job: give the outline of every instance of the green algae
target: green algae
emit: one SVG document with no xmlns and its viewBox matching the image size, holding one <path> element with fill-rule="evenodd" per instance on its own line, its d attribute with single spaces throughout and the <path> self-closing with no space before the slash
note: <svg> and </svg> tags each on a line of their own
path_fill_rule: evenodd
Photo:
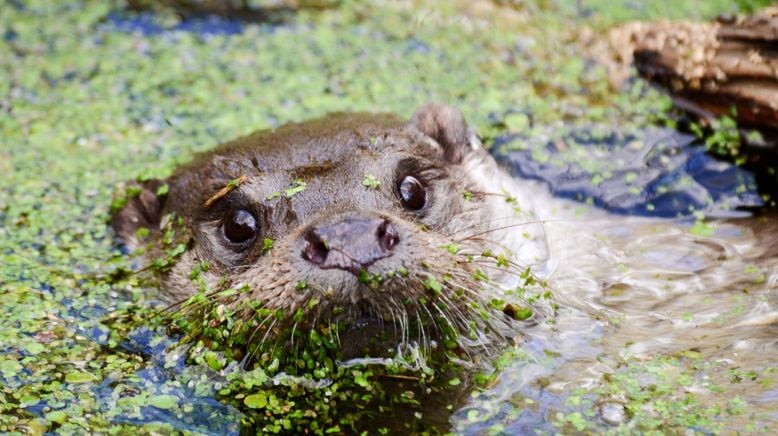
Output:
<svg viewBox="0 0 778 436">
<path fill-rule="evenodd" d="M 705 360 L 699 352 L 689 351 L 676 356 L 656 356 L 652 360 L 627 362 L 615 373 L 605 378 L 604 382 L 599 388 L 574 391 L 565 404 L 581 411 L 557 412 L 554 425 L 562 431 L 574 429 L 578 431 L 597 429 L 599 433 L 610 434 L 658 433 L 682 431 L 686 429 L 697 429 L 716 434 L 737 430 L 727 425 L 727 418 L 743 414 L 747 408 L 747 403 L 737 396 L 718 395 L 712 404 L 710 398 L 699 395 L 702 390 L 723 395 L 727 390 L 726 362 Z M 609 427 L 597 422 L 604 404 L 614 405 L 624 409 L 629 420 Z M 767 367 L 758 371 L 747 371 L 751 383 L 763 378 L 770 380 L 775 367 Z M 757 424 L 761 420 L 770 420 L 765 416 L 754 416 L 755 421 L 747 427 L 750 432 L 763 432 L 769 429 L 768 423 Z"/>
<path fill-rule="evenodd" d="M 413 405 L 409 429 L 424 432 L 419 395 L 408 387 L 420 382 L 395 375 L 396 393 L 375 382 L 378 375 L 362 370 L 336 367 L 324 359 L 318 379 L 339 370 L 354 381 L 313 390 L 288 381 L 287 392 L 264 389 L 281 364 L 243 373 L 234 370 L 215 383 L 213 376 L 229 366 L 234 356 L 194 343 L 192 364 L 178 372 L 171 371 L 184 358 L 173 353 L 161 360 L 168 377 L 153 375 L 156 355 L 164 354 L 165 331 L 154 330 L 153 352 L 127 348 L 127 338 L 135 325 L 147 324 L 154 289 L 147 289 L 130 273 L 132 261 L 116 245 L 107 226 L 116 185 L 126 180 L 163 177 L 198 151 L 251 131 L 340 110 L 390 111 L 405 115 L 428 100 L 442 100 L 459 106 L 488 139 L 506 131 L 533 133 L 565 122 L 646 125 L 667 112 L 669 99 L 637 82 L 627 93 L 609 89 L 605 70 L 581 60 L 585 44 L 577 38 L 584 25 L 598 29 L 627 19 L 665 16 L 703 18 L 734 10 L 730 2 L 672 2 L 673 8 L 614 7 L 613 2 L 592 2 L 583 21 L 578 10 L 555 8 L 567 3 L 527 2 L 528 8 L 495 9 L 481 16 L 450 5 L 419 1 L 416 10 L 384 2 L 369 5 L 350 2 L 333 10 L 301 13 L 285 26 L 249 25 L 242 34 L 200 36 L 182 31 L 150 36 L 120 31 L 105 20 L 109 13 L 125 7 L 121 1 L 78 1 L 63 3 L 30 0 L 17 7 L 13 1 L 0 9 L 0 130 L 3 136 L 0 155 L 0 281 L 2 324 L 0 328 L 0 432 L 128 433 L 236 431 L 239 419 L 248 427 L 262 422 L 266 431 L 290 431 L 300 424 L 316 433 L 354 432 L 358 416 L 370 417 L 372 400 L 384 396 L 391 404 Z M 641 418 L 641 428 L 648 430 L 704 424 L 713 430 L 723 428 L 717 422 L 746 408 L 737 398 L 718 405 L 714 414 L 686 397 L 671 396 L 683 385 L 671 384 L 658 396 L 646 397 L 626 379 L 618 379 L 597 395 L 630 394 L 637 405 L 652 404 L 658 415 Z M 194 401 L 193 396 L 215 397 L 261 411 L 255 416 Z M 585 411 L 561 412 L 560 425 L 586 430 L 591 414 Z M 146 408 L 172 412 L 176 424 L 156 422 Z M 185 247 L 172 244 L 158 268 L 169 266 Z M 753 368 L 759 382 L 771 386 L 770 369 Z M 676 403 L 693 409 L 691 418 L 671 414 Z M 721 387 L 753 376 L 739 373 L 719 382 Z M 521 356 L 511 355 L 496 363 L 498 370 Z M 476 381 L 486 386 L 496 375 L 479 374 Z M 283 193 L 289 196 L 305 188 L 302 181 Z M 460 387 L 455 377 L 442 377 L 443 384 Z M 175 17 L 163 17 L 159 24 L 175 23 Z M 345 404 L 337 416 L 327 411 Z M 261 421 L 269 413 L 278 420 Z M 204 420 L 192 419 L 194 409 Z M 314 360 L 301 356 L 304 366 Z"/>
<path fill-rule="evenodd" d="M 362 182 L 363 186 L 368 189 L 377 189 L 380 185 L 380 180 L 378 179 L 374 176 L 370 174 L 365 174 L 364 178 Z"/>
<path fill-rule="evenodd" d="M 428 410 L 419 399 L 434 397 L 446 398 L 455 394 L 451 389 L 464 389 L 477 384 L 484 385 L 495 373 L 480 374 L 474 378 L 458 363 L 472 358 L 469 351 L 463 351 L 456 340 L 464 333 L 471 341 L 486 333 L 476 320 L 471 321 L 466 332 L 444 317 L 433 317 L 431 313 L 443 313 L 449 300 L 456 301 L 462 296 L 450 290 L 446 300 L 439 299 L 449 278 L 431 276 L 423 282 L 430 295 L 419 298 L 418 304 L 427 307 L 414 329 L 440 332 L 441 348 L 429 351 L 414 346 L 401 352 L 390 343 L 390 354 L 385 353 L 388 333 L 380 332 L 367 340 L 363 348 L 371 350 L 369 359 L 345 359 L 340 346 L 340 335 L 353 328 L 349 322 L 328 320 L 312 324 L 306 310 L 312 311 L 319 301 L 315 299 L 292 314 L 263 307 L 265 302 L 237 296 L 250 290 L 247 286 L 224 290 L 202 287 L 201 292 L 180 305 L 166 318 L 155 319 L 170 327 L 173 334 L 183 334 L 175 348 L 186 347 L 182 352 L 189 363 L 208 367 L 226 377 L 226 384 L 218 392 L 219 399 L 243 412 L 242 424 L 261 433 L 314 432 L 337 428 L 350 432 L 376 428 L 375 413 L 380 410 L 384 422 L 392 428 L 435 433 L 441 429 L 421 419 Z M 502 311 L 518 320 L 525 320 L 536 314 L 528 307 L 517 308 L 522 303 L 536 307 L 551 297 L 548 289 L 525 269 L 522 284 L 505 293 L 507 302 L 495 299 L 485 308 L 472 302 L 470 309 L 487 321 Z M 363 270 L 359 280 L 376 287 L 394 277 L 371 275 Z M 488 257 L 494 257 L 498 268 L 509 269 L 503 255 L 484 254 Z M 403 416 L 413 415 L 413 420 L 400 419 L 401 425 L 389 424 L 398 413 Z M 197 266 L 189 277 L 197 281 L 201 267 Z M 488 355 L 479 349 L 485 355 L 477 357 L 483 364 Z M 481 271 L 480 280 L 490 281 Z M 450 246 L 440 248 L 451 252 Z"/>
</svg>

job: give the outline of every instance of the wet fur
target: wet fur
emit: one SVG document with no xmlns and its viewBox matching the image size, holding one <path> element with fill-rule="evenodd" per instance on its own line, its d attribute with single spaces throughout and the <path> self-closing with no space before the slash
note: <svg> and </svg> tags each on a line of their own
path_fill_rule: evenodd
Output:
<svg viewBox="0 0 778 436">
<path fill-rule="evenodd" d="M 472 302 L 484 308 L 492 298 L 502 298 L 506 286 L 516 286 L 526 266 L 544 261 L 547 256 L 542 225 L 536 224 L 530 200 L 522 197 L 506 203 L 510 177 L 500 171 L 459 112 L 447 106 L 432 104 L 420 108 L 409 123 L 389 114 L 333 114 L 318 120 L 286 125 L 274 131 L 262 131 L 221 146 L 181 168 L 165 181 L 169 188 L 165 197 L 149 195 L 161 182 L 145 182 L 142 193 L 114 217 L 114 229 L 130 247 L 144 244 L 135 237 L 137 227 L 151 227 L 149 260 L 164 254 L 159 243 L 165 223 L 159 216 L 180 217 L 184 223 L 181 239 L 189 248 L 169 270 L 157 275 L 162 298 L 171 303 L 181 302 L 200 292 L 199 286 L 188 277 L 202 260 L 211 266 L 201 276 L 209 289 L 242 288 L 243 293 L 219 301 L 246 319 L 253 317 L 257 301 L 263 308 L 284 311 L 286 320 L 264 320 L 252 337 L 261 342 L 285 328 L 310 328 L 322 322 L 325 326 L 344 319 L 354 321 L 365 316 L 387 323 L 401 345 L 431 346 L 443 325 L 424 326 L 421 319 L 437 319 L 458 331 L 462 356 L 475 361 L 480 354 L 488 355 L 514 340 L 519 324 L 497 310 L 487 319 L 473 312 Z M 302 258 L 304 233 L 313 226 L 353 212 L 392 220 L 401 239 L 393 255 L 370 266 L 366 272 L 385 278 L 378 286 L 366 284 L 347 271 L 317 269 Z M 224 245 L 220 228 L 225 215 L 236 208 L 250 209 L 258 218 L 263 233 L 258 242 L 241 252 Z M 406 173 L 420 177 L 428 188 L 428 205 L 418 213 L 403 209 L 396 193 L 397 180 Z M 283 194 L 295 179 L 302 178 L 308 187 L 292 196 Z M 218 199 L 211 201 L 226 185 L 242 176 L 246 181 Z M 485 252 L 504 253 L 512 264 L 500 267 Z M 433 295 L 424 283 L 434 277 L 444 287 L 439 295 Z M 367 189 L 361 182 L 369 174 L 381 180 L 378 189 Z M 307 311 L 304 321 L 294 324 L 289 317 L 301 308 Z M 275 246 L 266 254 L 262 249 L 262 238 L 272 238 Z M 475 280 L 476 270 L 485 271 L 494 281 Z M 460 252 L 452 253 L 445 248 L 451 244 L 461 245 Z M 528 223 L 517 231 L 505 231 L 519 222 Z M 307 310 L 313 298 L 318 301 L 313 310 Z M 414 323 L 417 337 L 409 337 Z M 346 308 L 335 316 L 334 308 Z"/>
</svg>

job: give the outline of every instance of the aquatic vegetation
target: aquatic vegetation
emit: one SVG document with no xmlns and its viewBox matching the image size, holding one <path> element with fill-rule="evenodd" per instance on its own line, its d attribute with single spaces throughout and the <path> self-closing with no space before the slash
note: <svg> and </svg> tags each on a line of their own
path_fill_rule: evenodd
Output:
<svg viewBox="0 0 778 436">
<path fill-rule="evenodd" d="M 489 372 L 472 379 L 472 374 L 459 363 L 468 356 L 458 356 L 456 329 L 441 322 L 441 348 L 430 351 L 417 346 L 399 349 L 384 356 L 371 352 L 371 358 L 343 359 L 340 335 L 352 327 L 344 322 L 328 323 L 310 328 L 276 328 L 268 341 L 269 327 L 284 319 L 284 313 L 263 310 L 260 302 L 252 302 L 258 317 L 248 320 L 228 309 L 222 298 L 234 296 L 241 291 L 229 289 L 222 292 L 197 295 L 172 315 L 173 332 L 185 333 L 175 348 L 183 347 L 188 362 L 206 366 L 225 375 L 225 384 L 217 393 L 218 398 L 244 412 L 242 423 L 264 433 L 313 431 L 318 432 L 378 430 L 397 427 L 392 421 L 402 416 L 408 429 L 435 431 L 436 427 L 423 419 L 423 414 L 431 409 L 422 407 L 422 403 L 436 397 L 451 398 L 445 406 L 451 408 L 460 405 L 454 399 L 462 389 L 483 384 L 489 379 Z M 533 315 L 529 308 L 517 308 L 495 300 L 492 308 L 502 311 L 509 307 L 523 320 Z M 379 333 L 369 340 L 367 347 L 379 351 L 387 339 Z M 433 279 L 429 286 L 432 291 L 442 285 Z M 302 320 L 303 312 L 292 315 L 293 320 Z M 417 328 L 432 330 L 430 325 L 423 325 Z M 441 320 L 426 320 L 431 324 Z"/>
<path fill-rule="evenodd" d="M 0 10 L 0 193 L 0 387 L 0 432 L 238 432 L 242 426 L 262 425 L 268 431 L 350 432 L 359 418 L 377 418 L 368 406 L 378 400 L 407 407 L 409 427 L 418 431 L 446 428 L 445 418 L 431 421 L 421 404 L 432 401 L 440 391 L 476 389 L 476 394 L 489 395 L 459 374 L 441 375 L 428 384 L 423 371 L 409 379 L 399 366 L 380 375 L 376 369 L 335 366 L 325 357 L 301 354 L 284 366 L 272 364 L 240 373 L 235 352 L 219 347 L 229 315 L 217 326 L 176 325 L 182 335 L 201 327 L 203 339 L 192 339 L 186 351 L 174 347 L 180 338 L 155 325 L 154 292 L 132 272 L 140 267 L 114 242 L 107 225 L 111 210 L 127 199 L 114 191 L 126 180 L 161 178 L 198 151 L 251 131 L 340 110 L 390 111 L 405 114 L 427 100 L 443 100 L 459 106 L 490 141 L 507 131 L 528 136 L 561 134 L 561 125 L 614 125 L 640 130 L 668 111 L 668 98 L 636 81 L 625 92 L 609 89 L 605 70 L 582 57 L 593 30 L 625 19 L 660 15 L 657 8 L 616 7 L 604 1 L 582 10 L 551 2 L 526 2 L 516 8 L 483 1 L 480 10 L 453 3 L 417 2 L 415 10 L 394 2 L 352 3 L 321 11 L 302 11 L 281 25 L 231 23 L 228 31 L 191 31 L 175 17 L 124 13 L 122 1 L 8 1 Z M 699 424 L 707 432 L 726 427 L 726 418 L 745 407 L 733 397 L 714 414 L 695 406 L 694 422 L 669 414 L 641 418 L 641 428 L 655 429 L 674 421 L 680 427 Z M 705 2 L 675 1 L 669 13 L 706 19 L 734 8 L 729 0 Z M 569 406 L 552 417 L 564 428 L 595 429 L 589 407 Z M 753 377 L 768 385 L 775 368 L 747 368 L 717 382 L 724 386 Z M 538 358 L 520 347 L 497 360 L 498 370 Z M 171 235 L 169 247 L 153 268 L 164 270 L 185 250 Z M 678 385 L 672 383 L 663 396 L 644 398 L 639 389 L 627 393 L 660 411 L 658 400 L 688 401 L 670 394 Z M 321 376 L 305 379 L 277 376 L 291 365 L 299 365 Z M 327 349 L 325 336 L 311 332 L 299 340 Z M 597 395 L 617 395 L 629 381 L 619 379 Z M 475 374 L 475 384 L 491 387 L 496 374 Z M 291 196 L 306 188 L 303 180 L 277 195 Z M 528 316 L 525 307 L 508 308 L 518 320 Z M 321 387 L 315 382 L 336 377 L 340 383 Z M 548 353 L 543 363 L 551 365 L 558 356 Z M 378 433 L 392 423 L 375 422 Z M 443 278 L 427 283 L 433 291 Z M 643 368 L 641 363 L 627 362 L 626 367 Z M 494 405 L 484 416 L 503 409 Z M 504 416 L 516 418 L 519 407 Z M 364 174 L 367 190 L 374 183 Z"/>
</svg>

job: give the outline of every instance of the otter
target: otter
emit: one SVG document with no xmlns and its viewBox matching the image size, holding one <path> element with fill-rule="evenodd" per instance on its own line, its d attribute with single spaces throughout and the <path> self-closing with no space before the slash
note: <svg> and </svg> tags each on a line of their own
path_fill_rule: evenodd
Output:
<svg viewBox="0 0 778 436">
<path fill-rule="evenodd" d="M 121 240 L 133 250 L 151 241 L 144 258 L 163 258 L 158 276 L 162 299 L 170 303 L 182 302 L 208 290 L 231 289 L 232 293 L 221 302 L 242 320 L 257 319 L 247 342 L 263 342 L 285 329 L 304 330 L 346 323 L 339 338 L 348 355 L 361 356 L 369 337 L 384 334 L 386 353 L 414 345 L 428 350 L 446 342 L 450 356 L 473 363 L 517 339 L 520 325 L 535 323 L 549 308 L 540 308 L 545 286 L 534 278 L 530 268 L 544 264 L 548 257 L 545 232 L 533 212 L 532 198 L 508 191 L 510 177 L 500 169 L 458 109 L 434 102 L 420 107 L 408 121 L 391 114 L 337 113 L 318 119 L 258 132 L 220 146 L 176 170 L 167 180 L 145 180 L 134 188 L 135 193 L 113 217 L 112 225 Z"/>
<path fill-rule="evenodd" d="M 693 350 L 755 368 L 774 355 L 778 273 L 778 240 L 774 215 L 739 221 L 698 222 L 610 215 L 605 211 L 553 196 L 540 182 L 513 178 L 496 163 L 457 109 L 433 102 L 418 109 L 408 121 L 391 114 L 341 113 L 254 133 L 200 155 L 166 179 L 138 182 L 112 219 L 113 228 L 128 247 L 141 253 L 161 298 L 175 308 L 189 308 L 198 324 L 193 330 L 213 340 L 236 343 L 245 351 L 229 355 L 245 369 L 267 369 L 270 374 L 292 373 L 298 367 L 315 374 L 305 382 L 314 387 L 332 374 L 332 360 L 340 359 L 337 370 L 363 364 L 405 363 L 404 369 L 449 373 L 448 361 L 468 369 L 489 369 L 496 355 L 517 345 L 539 354 L 538 364 L 503 372 L 493 388 L 496 396 L 530 387 L 539 376 L 553 376 L 555 389 L 565 386 L 588 387 L 613 370 L 601 356 L 628 353 L 641 360 Z M 425 418 L 447 428 L 449 408 L 469 400 L 477 408 L 480 401 L 464 394 L 470 385 L 469 370 L 457 391 L 424 390 Z M 413 408 L 398 407 L 397 414 L 364 415 L 387 426 L 412 420 Z M 408 378 L 388 378 L 389 388 L 404 392 Z M 551 368 L 545 359 L 549 352 L 561 356 Z M 279 364 L 279 350 L 290 353 L 293 359 Z M 734 291 L 738 307 L 730 309 Z"/>
</svg>

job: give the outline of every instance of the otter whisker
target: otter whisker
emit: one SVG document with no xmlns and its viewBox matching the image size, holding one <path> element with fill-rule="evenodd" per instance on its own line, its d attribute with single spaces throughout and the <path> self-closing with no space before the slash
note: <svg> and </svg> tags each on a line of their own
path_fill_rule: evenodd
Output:
<svg viewBox="0 0 778 436">
<path fill-rule="evenodd" d="M 415 311 L 414 311 L 418 326 L 419 331 L 417 334 L 418 340 L 421 346 L 424 351 L 424 353 L 429 354 L 430 349 L 429 348 L 429 342 L 427 341 L 427 337 L 424 324 L 419 313 L 418 307 Z"/>
<path fill-rule="evenodd" d="M 471 240 L 468 240 L 468 242 L 477 241 L 482 241 L 486 243 L 479 252 L 472 252 L 466 251 L 469 249 L 461 249 L 458 254 L 465 255 L 480 256 L 483 252 L 483 248 L 490 245 L 503 251 L 504 253 L 509 254 L 513 253 L 513 249 L 505 245 L 505 243 L 501 241 L 496 241 L 488 239 L 482 237 L 478 237 Z M 504 257 L 510 257 L 505 255 Z"/>
<path fill-rule="evenodd" d="M 473 190 L 469 191 L 475 196 L 475 195 L 482 196 L 492 196 L 508 198 L 512 198 L 512 196 L 505 192 L 480 191 Z"/>
<path fill-rule="evenodd" d="M 440 331 L 432 313 L 430 311 L 427 305 L 421 305 L 421 306 L 425 311 L 429 317 L 432 322 L 432 326 L 435 330 L 435 332 L 439 334 L 441 332 Z"/>
<path fill-rule="evenodd" d="M 450 269 L 445 272 L 452 278 L 456 278 L 464 280 L 465 282 L 472 281 L 473 277 L 464 273 L 465 272 Z M 464 285 L 458 284 L 458 288 L 468 293 L 477 298 L 482 298 L 481 292 L 478 291 Z"/>
<path fill-rule="evenodd" d="M 204 301 L 198 301 L 197 303 L 187 304 L 192 298 L 192 296 L 178 300 L 163 308 L 156 312 L 152 313 L 151 318 L 161 316 L 163 313 L 172 311 L 175 308 L 183 305 L 185 310 L 195 309 L 200 307 L 203 305 L 214 301 L 214 298 L 218 297 L 219 293 L 225 292 L 225 289 L 217 289 L 201 295 Z"/>
<path fill-rule="evenodd" d="M 273 315 L 266 315 L 262 320 L 252 331 L 252 332 L 249 337 L 247 343 L 252 343 L 254 336 L 262 327 L 267 320 L 273 318 Z"/>
<path fill-rule="evenodd" d="M 470 223 L 464 226 L 452 229 L 447 233 L 443 234 L 447 237 L 451 237 L 454 235 L 476 227 L 482 228 L 492 223 L 504 220 L 511 219 L 519 219 L 515 213 L 501 216 L 499 217 L 492 217 L 488 219 L 480 220 L 478 222 Z M 533 222 L 528 221 L 525 219 L 520 220 L 522 221 L 512 224 L 516 225 L 533 224 Z M 537 222 L 537 219 L 531 221 Z"/>
<path fill-rule="evenodd" d="M 526 265 L 522 265 L 507 257 L 500 260 L 506 263 L 505 267 L 497 267 L 495 259 L 488 256 L 484 256 L 480 253 L 469 253 L 463 250 L 458 254 L 472 256 L 472 262 L 476 262 L 486 264 L 491 264 L 495 267 L 500 269 L 500 271 L 517 273 L 520 274 L 528 274 L 540 282 L 541 280 L 529 270 Z M 489 239 L 485 241 L 492 242 Z"/>
<path fill-rule="evenodd" d="M 294 348 L 294 342 L 295 332 L 298 325 L 298 322 L 294 322 L 294 323 L 291 330 L 290 345 L 293 350 Z"/>
<path fill-rule="evenodd" d="M 405 345 L 410 344 L 410 327 L 407 310 L 403 310 L 401 313 L 402 324 L 402 336 L 403 340 L 402 341 Z"/>
<path fill-rule="evenodd" d="M 340 346 L 342 345 L 340 337 L 340 329 L 336 321 L 335 325 L 335 329 L 330 330 L 335 332 L 335 339 L 339 347 Z M 332 325 L 333 324 L 330 324 L 330 328 Z"/>
<path fill-rule="evenodd" d="M 457 305 L 452 302 L 449 298 L 444 295 L 441 298 L 446 306 L 447 310 L 452 311 L 454 316 L 462 323 L 458 325 L 460 329 L 468 327 L 468 320 L 464 313 L 460 309 Z M 446 317 L 448 324 L 453 327 L 457 327 L 450 320 Z M 440 307 L 436 305 L 438 308 Z"/>
<path fill-rule="evenodd" d="M 457 332 L 457 343 L 463 335 L 460 328 L 450 320 L 446 313 L 437 305 L 433 303 L 433 307 L 437 310 L 444 322 L 456 332 Z M 467 353 L 469 359 L 472 359 L 468 349 Z"/>
<path fill-rule="evenodd" d="M 464 238 L 466 240 L 474 236 L 479 236 L 492 232 L 514 227 L 520 227 L 535 224 L 543 226 L 551 224 L 574 224 L 581 223 L 583 220 L 576 218 L 560 218 L 556 219 L 536 219 L 499 227 L 486 229 L 481 233 L 471 235 Z M 635 224 L 649 224 L 656 223 L 656 219 L 648 217 L 630 217 L 630 221 Z M 688 223 L 694 221 L 688 217 L 678 217 L 674 218 L 662 218 L 663 226 L 668 222 L 677 223 Z M 607 225 L 613 222 L 613 218 L 591 219 L 584 220 L 588 224 L 602 224 Z M 458 229 L 445 236 L 451 237 L 455 234 L 467 228 L 475 227 L 478 223 L 466 227 L 462 229 Z"/>
<path fill-rule="evenodd" d="M 509 274 L 517 277 L 521 277 L 524 271 L 517 267 L 513 268 L 514 266 L 510 264 L 504 267 L 495 265 L 493 259 L 483 258 L 479 259 L 473 259 L 473 263 L 477 264 L 484 267 L 498 272 L 503 273 Z"/>
<path fill-rule="evenodd" d="M 402 328 L 400 325 L 400 333 L 398 336 L 398 324 L 399 322 L 398 317 L 398 313 L 395 309 L 394 304 L 391 305 L 387 303 L 385 303 L 387 308 L 390 312 L 392 319 L 393 326 L 394 332 L 394 337 L 396 337 L 401 336 Z"/>
<path fill-rule="evenodd" d="M 337 332 L 333 333 L 333 332 L 338 329 L 333 329 L 332 316 L 330 312 L 330 316 L 328 318 L 327 325 L 329 336 L 330 341 L 340 344 L 339 337 L 337 337 Z"/>
<path fill-rule="evenodd" d="M 522 269 L 519 265 L 509 264 L 508 267 L 499 267 L 488 261 L 488 259 L 483 259 L 479 260 L 474 260 L 473 262 L 483 266 L 485 268 L 514 276 L 520 279 L 531 278 L 538 283 L 543 283 L 543 280 L 533 273 L 525 268 Z"/>
<path fill-rule="evenodd" d="M 522 280 L 527 280 L 531 278 L 536 288 L 535 298 L 540 298 L 542 294 L 549 291 L 542 280 L 538 278 L 525 268 L 518 271 L 511 269 L 498 269 L 500 271 L 515 275 L 518 278 Z M 533 312 L 539 316 L 546 317 L 540 307 L 533 302 L 528 301 L 527 298 L 521 298 L 521 303 L 533 307 Z M 491 286 L 500 294 L 507 290 L 509 290 L 490 282 L 486 282 Z M 485 267 L 496 269 L 497 267 L 486 263 Z M 471 290 L 469 290 L 471 295 L 478 297 L 479 295 Z M 522 287 L 526 285 L 526 281 L 525 284 L 518 283 L 517 286 Z M 514 268 L 513 264 L 508 266 Z M 466 290 L 464 286 L 462 290 Z"/>
<path fill-rule="evenodd" d="M 326 291 L 322 287 L 315 283 L 307 283 L 306 286 L 311 289 L 323 296 L 326 296 Z M 312 327 L 318 326 L 317 325 L 319 317 L 322 312 L 322 308 L 321 304 L 319 304 L 313 318 L 312 323 Z"/>
<path fill-rule="evenodd" d="M 474 303 L 481 305 L 486 305 L 487 302 L 481 301 L 480 294 L 468 288 L 460 283 L 456 283 L 452 281 L 452 284 L 462 289 L 467 292 L 464 296 L 465 300 Z M 449 306 L 451 311 L 459 316 L 463 328 L 468 328 L 468 320 L 461 311 L 459 305 L 453 304 L 447 295 L 442 295 L 442 300 Z M 485 322 L 491 329 L 497 332 L 499 329 L 492 323 L 496 320 L 491 317 L 487 317 L 486 321 L 482 320 L 481 322 Z M 481 334 L 478 342 L 482 342 L 486 339 Z M 492 347 L 496 349 L 496 347 L 492 345 Z M 486 343 L 481 345 L 487 345 Z"/>
<path fill-rule="evenodd" d="M 375 303 L 371 302 L 370 308 L 371 314 L 370 316 L 374 319 L 377 319 L 378 323 L 382 330 L 385 328 L 385 323 L 384 316 L 381 316 L 383 312 L 378 309 L 380 308 L 375 307 Z"/>
<path fill-rule="evenodd" d="M 547 223 L 547 220 L 533 220 L 530 221 L 508 225 L 491 228 L 469 235 L 453 240 L 456 242 L 461 242 L 471 240 L 473 240 L 477 237 L 494 232 L 508 229 L 521 227 L 536 224 L 542 226 Z"/>
<path fill-rule="evenodd" d="M 264 317 L 260 323 L 253 329 L 246 344 L 249 347 L 253 342 L 254 337 L 256 333 L 260 331 L 265 322 L 271 319 L 276 319 L 272 314 Z M 258 346 L 248 352 L 248 356 L 252 356 L 262 347 Z M 271 324 L 266 333 L 270 331 Z"/>
<path fill-rule="evenodd" d="M 441 313 L 443 321 L 445 322 L 456 332 L 457 336 L 454 340 L 458 342 L 460 337 L 465 334 L 462 329 L 468 326 L 454 325 L 442 311 L 442 309 L 435 305 L 436 310 L 437 310 Z M 472 361 L 473 357 L 469 349 L 464 347 L 463 350 L 467 355 L 468 360 Z M 457 309 L 454 315 L 458 317 L 462 317 L 465 315 Z M 443 347 L 447 346 L 444 342 Z M 437 327 L 437 319 L 435 324 Z"/>
<path fill-rule="evenodd" d="M 262 349 L 266 340 L 267 340 L 268 336 L 275 326 L 278 321 L 278 318 L 273 317 L 273 321 L 269 326 L 265 334 L 261 340 L 258 346 L 258 349 Z"/>
</svg>

